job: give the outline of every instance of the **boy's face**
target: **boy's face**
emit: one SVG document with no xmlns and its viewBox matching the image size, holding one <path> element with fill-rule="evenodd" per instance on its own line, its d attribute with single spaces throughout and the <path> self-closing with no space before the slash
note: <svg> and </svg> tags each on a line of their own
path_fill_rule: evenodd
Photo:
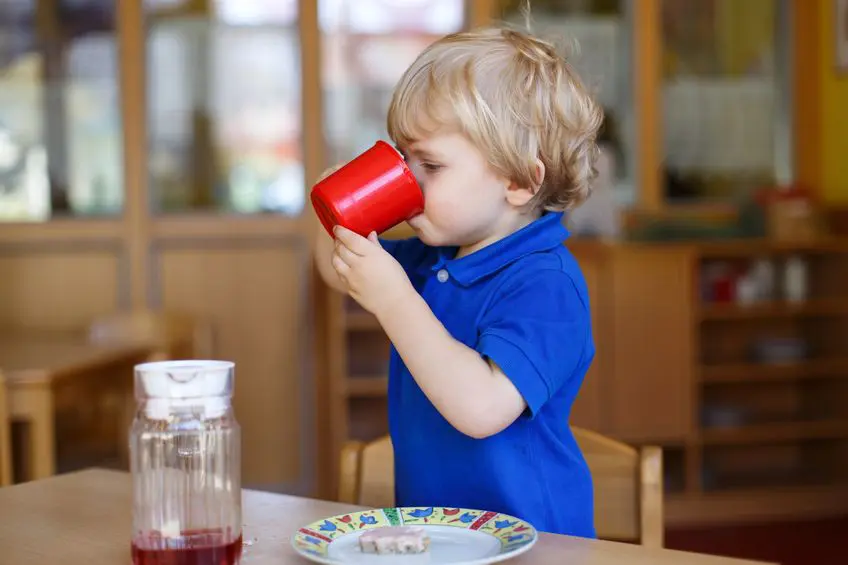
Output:
<svg viewBox="0 0 848 565">
<path fill-rule="evenodd" d="M 438 131 L 428 137 L 418 140 L 407 147 L 400 148 L 415 172 L 424 194 L 425 206 L 423 213 L 411 219 L 409 224 L 424 243 L 433 246 L 444 246 L 475 247 L 491 238 L 512 208 L 507 196 L 510 182 L 491 168 L 484 156 L 467 138 L 458 133 Z"/>
</svg>

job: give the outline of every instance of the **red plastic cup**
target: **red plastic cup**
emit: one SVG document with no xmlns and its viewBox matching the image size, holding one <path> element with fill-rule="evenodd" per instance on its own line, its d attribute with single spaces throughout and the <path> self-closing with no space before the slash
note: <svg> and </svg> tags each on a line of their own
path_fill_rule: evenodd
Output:
<svg viewBox="0 0 848 565">
<path fill-rule="evenodd" d="M 365 237 L 373 231 L 379 234 L 422 212 L 424 208 L 423 193 L 413 174 L 400 154 L 388 144 L 378 140 L 373 146 L 315 185 L 311 193 L 312 204 L 324 228 L 332 235 L 334 226 L 340 225 Z"/>
</svg>

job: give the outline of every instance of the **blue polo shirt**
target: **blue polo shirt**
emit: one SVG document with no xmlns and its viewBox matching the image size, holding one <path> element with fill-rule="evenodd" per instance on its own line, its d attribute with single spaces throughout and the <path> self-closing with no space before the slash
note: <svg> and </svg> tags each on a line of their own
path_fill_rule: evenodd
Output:
<svg viewBox="0 0 848 565">
<path fill-rule="evenodd" d="M 429 248 L 416 238 L 381 242 L 405 269 L 413 285 L 454 338 L 496 362 L 527 402 L 525 414 L 503 431 L 484 439 L 472 439 L 451 426 L 428 400 L 392 346 L 389 371 L 389 423 L 395 459 L 396 502 L 399 506 L 468 508 L 506 513 L 530 521 L 538 530 L 594 538 L 593 492 L 590 472 L 568 425 L 571 407 L 594 355 L 588 292 L 578 264 L 562 242 L 569 236 L 560 213 L 549 213 L 519 231 L 468 256 L 455 260 L 456 248 Z"/>
</svg>

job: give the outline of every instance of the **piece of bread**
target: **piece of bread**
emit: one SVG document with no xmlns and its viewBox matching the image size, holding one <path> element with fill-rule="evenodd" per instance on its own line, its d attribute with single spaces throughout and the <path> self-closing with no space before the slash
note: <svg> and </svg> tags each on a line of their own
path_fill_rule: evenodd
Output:
<svg viewBox="0 0 848 565">
<path fill-rule="evenodd" d="M 429 548 L 430 541 L 423 528 L 407 526 L 390 526 L 368 530 L 362 533 L 359 538 L 359 546 L 364 553 L 381 554 L 417 554 L 426 552 Z"/>
</svg>

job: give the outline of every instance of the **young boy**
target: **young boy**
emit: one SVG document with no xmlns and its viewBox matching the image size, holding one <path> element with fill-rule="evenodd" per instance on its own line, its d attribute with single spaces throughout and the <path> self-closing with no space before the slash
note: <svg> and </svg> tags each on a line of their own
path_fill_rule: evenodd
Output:
<svg viewBox="0 0 848 565">
<path fill-rule="evenodd" d="M 392 343 L 389 377 L 389 424 L 395 457 L 396 503 L 401 506 L 447 506 L 503 512 L 529 521 L 540 530 L 594 538 L 592 485 L 589 471 L 568 426 L 570 409 L 594 355 L 588 293 L 579 266 L 563 244 L 568 234 L 562 224 L 562 212 L 585 200 L 594 174 L 595 140 L 603 115 L 576 75 L 550 44 L 515 30 L 487 29 L 445 36 L 423 52 L 399 81 L 388 114 L 388 133 L 416 171 L 425 196 L 425 211 L 408 222 L 417 237 L 400 241 L 378 240 L 375 233 L 366 238 L 337 226 L 335 242 L 324 233 L 319 242 L 316 260 L 326 282 L 351 296 L 376 316 Z"/>
</svg>

